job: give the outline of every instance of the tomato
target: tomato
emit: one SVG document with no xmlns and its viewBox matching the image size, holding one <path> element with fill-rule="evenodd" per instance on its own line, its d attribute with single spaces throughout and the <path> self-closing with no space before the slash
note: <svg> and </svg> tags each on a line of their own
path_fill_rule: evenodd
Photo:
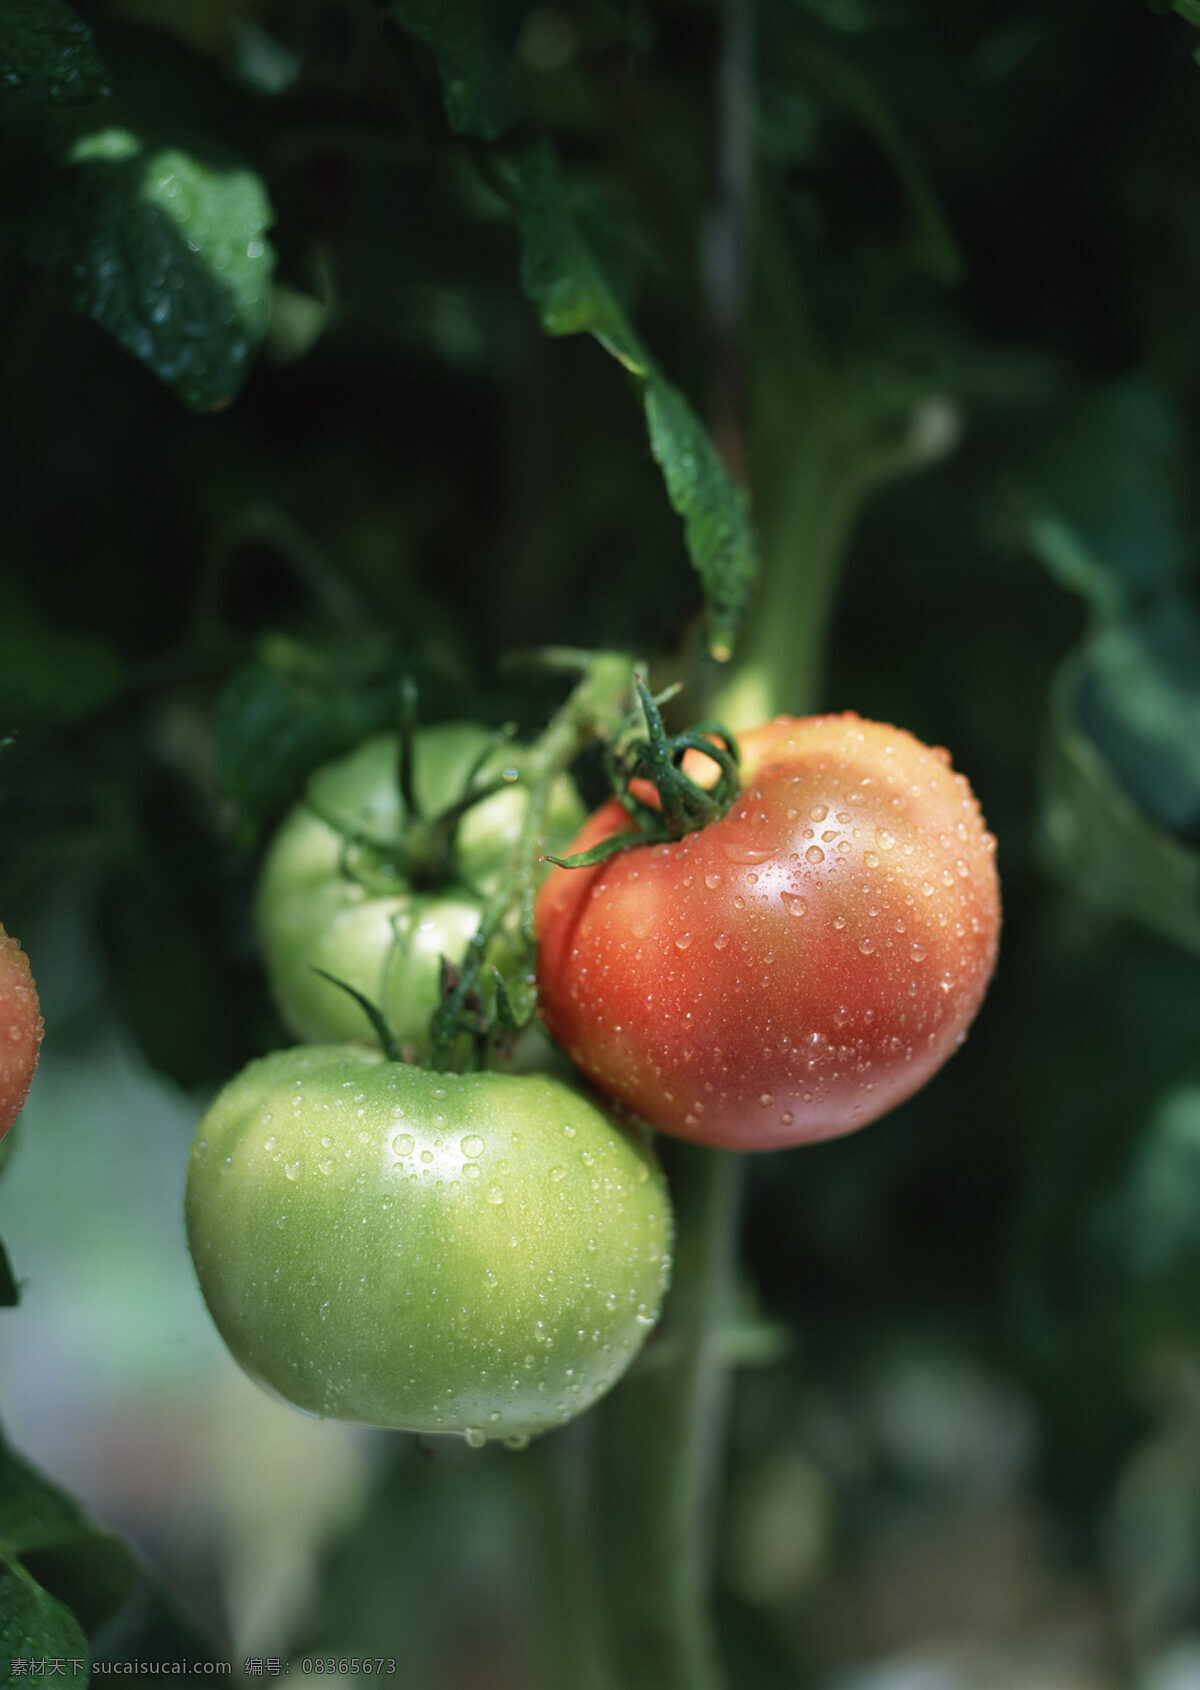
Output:
<svg viewBox="0 0 1200 1690">
<path fill-rule="evenodd" d="M 858 1128 L 894 1107 L 923 1085 L 961 1043 L 993 973 L 1001 915 L 993 843 L 966 779 L 952 771 L 948 757 L 901 730 L 848 715 L 777 720 L 739 736 L 743 792 L 722 818 L 676 842 L 634 847 L 590 868 L 553 870 L 536 902 L 539 1000 L 546 1025 L 574 1063 L 601 1088 L 664 1132 L 716 1146 L 760 1150 L 824 1139 Z M 629 823 L 614 799 L 593 816 L 571 849 L 580 853 Z"/>
<path fill-rule="evenodd" d="M 441 1074 L 388 1062 L 363 1046 L 301 1046 L 255 1061 L 219 1094 L 197 1131 L 189 1165 L 186 1204 L 189 1243 L 204 1298 L 232 1354 L 259 1383 L 314 1414 L 418 1431 L 525 1439 L 570 1418 L 602 1395 L 629 1364 L 656 1318 L 668 1275 L 672 1220 L 666 1188 L 648 1147 L 575 1089 L 545 1075 Z"/>
<path fill-rule="evenodd" d="M 38 1061 L 43 1028 L 38 996 L 27 957 L 17 941 L 0 924 L 0 1140 L 8 1132 L 25 1102 Z"/>
<path fill-rule="evenodd" d="M 519 784 L 499 791 L 465 812 L 459 827 L 452 879 L 439 884 L 418 886 L 389 854 L 363 841 L 399 843 L 406 819 L 398 785 L 398 743 L 395 735 L 381 735 L 313 775 L 303 800 L 285 818 L 265 858 L 256 904 L 257 931 L 271 986 L 285 1024 L 301 1040 L 374 1039 L 367 1017 L 352 997 L 313 971 L 316 966 L 354 987 L 379 1007 L 398 1038 L 416 1058 L 429 1054 L 428 1021 L 438 1000 L 440 957 L 459 962 L 479 924 L 483 904 L 503 873 L 525 817 L 527 794 Z M 421 730 L 415 738 L 415 788 L 423 816 L 434 817 L 455 802 L 491 736 L 471 724 L 448 724 Z M 571 784 L 564 778 L 553 787 L 544 846 L 552 851 L 572 834 L 584 814 Z M 512 749 L 496 748 L 484 760 L 480 779 L 496 778 L 513 760 Z M 501 934 L 488 957 L 510 978 L 518 966 L 511 949 Z"/>
</svg>

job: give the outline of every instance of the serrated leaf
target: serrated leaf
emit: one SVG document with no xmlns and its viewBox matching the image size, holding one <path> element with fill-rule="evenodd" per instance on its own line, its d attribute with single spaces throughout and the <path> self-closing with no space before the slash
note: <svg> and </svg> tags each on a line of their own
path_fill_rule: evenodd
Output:
<svg viewBox="0 0 1200 1690">
<path fill-rule="evenodd" d="M 108 127 L 82 136 L 72 145 L 58 192 L 52 198 L 30 243 L 30 256 L 50 270 L 65 288 L 73 308 L 94 319 L 192 406 L 209 409 L 227 403 L 238 391 L 268 324 L 274 255 L 265 233 L 274 218 L 263 184 L 254 171 L 235 165 L 219 165 L 120 128 Z"/>
<path fill-rule="evenodd" d="M 392 0 L 387 9 L 399 24 L 429 47 L 437 64 L 449 126 L 453 132 L 495 141 L 514 122 L 518 104 L 511 42 L 502 39 L 506 26 L 516 24 L 509 9 L 493 0 Z"/>
<path fill-rule="evenodd" d="M 543 328 L 553 336 L 588 332 L 643 385 L 643 402 L 652 452 L 661 469 L 672 506 L 684 521 L 685 541 L 705 594 L 710 649 L 721 659 L 729 656 L 757 574 L 757 552 L 747 494 L 726 469 L 709 434 L 682 393 L 661 374 L 621 306 L 595 254 L 572 214 L 562 176 L 548 144 L 527 151 L 518 174 L 517 202 L 522 251 L 522 286 L 538 310 Z"/>
<path fill-rule="evenodd" d="M 7 1563 L 0 1549 L 0 1661 L 8 1663 L 2 1683 L 6 1686 L 47 1684 L 68 1677 L 74 1685 L 87 1686 L 90 1657 L 84 1634 L 73 1614 L 29 1576 Z M 23 1663 L 19 1675 L 14 1663 Z M 84 1670 L 72 1670 L 77 1661 Z"/>
<path fill-rule="evenodd" d="M 634 375 L 645 377 L 650 369 L 650 357 L 615 297 L 592 250 L 580 232 L 569 207 L 565 184 L 549 145 L 529 149 L 522 161 L 518 179 L 518 212 L 522 251 L 522 287 L 537 308 L 543 329 L 553 336 L 589 332 Z"/>
<path fill-rule="evenodd" d="M 755 581 L 757 561 L 747 493 L 728 475 L 709 435 L 682 394 L 666 380 L 653 374 L 645 386 L 645 408 L 652 452 L 663 473 L 671 504 L 684 521 L 687 547 L 704 589 L 709 622 L 709 642 L 714 655 L 723 660 L 730 657 L 740 615 Z"/>
<path fill-rule="evenodd" d="M 12 90 L 32 99 L 58 105 L 78 103 L 106 96 L 110 92 L 106 72 L 95 48 L 91 28 L 64 0 L 5 0 L 0 10 L 0 88 Z"/>
<path fill-rule="evenodd" d="M 1095 742 L 1080 723 L 1079 703 L 1084 656 L 1076 653 L 1064 663 L 1054 687 L 1049 738 L 1042 766 L 1042 837 L 1049 864 L 1067 883 L 1112 912 L 1133 920 L 1192 951 L 1200 951 L 1200 853 L 1156 825 L 1125 791 Z"/>
</svg>

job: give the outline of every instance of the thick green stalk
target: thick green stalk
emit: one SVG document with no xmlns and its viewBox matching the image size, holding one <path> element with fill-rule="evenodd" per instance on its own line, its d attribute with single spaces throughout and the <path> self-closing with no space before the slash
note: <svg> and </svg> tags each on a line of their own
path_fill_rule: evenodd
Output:
<svg viewBox="0 0 1200 1690">
<path fill-rule="evenodd" d="M 672 1160 L 677 1226 L 674 1279 L 660 1328 L 639 1365 L 594 1415 L 591 1477 L 593 1526 L 618 1680 L 623 1690 L 719 1690 L 723 1683 L 709 1607 L 717 1491 L 730 1381 L 725 1342 L 736 1263 L 744 1159 L 734 1154 L 681 1144 Z"/>
<path fill-rule="evenodd" d="M 736 731 L 767 720 L 780 713 L 802 714 L 816 707 L 822 685 L 827 638 L 839 568 L 863 490 L 862 476 L 847 464 L 846 444 L 839 436 L 834 404 L 811 397 L 799 402 L 803 423 L 788 434 L 784 451 L 777 445 L 778 466 L 759 500 L 762 577 L 738 651 L 736 664 L 718 689 L 712 712 Z"/>
</svg>

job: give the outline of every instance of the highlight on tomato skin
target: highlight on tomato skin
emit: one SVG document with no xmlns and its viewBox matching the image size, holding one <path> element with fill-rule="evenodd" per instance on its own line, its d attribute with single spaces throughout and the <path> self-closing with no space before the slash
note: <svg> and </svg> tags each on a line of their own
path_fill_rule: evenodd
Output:
<svg viewBox="0 0 1200 1690">
<path fill-rule="evenodd" d="M 673 843 L 634 847 L 590 868 L 553 870 L 536 902 L 539 1005 L 547 1028 L 572 1061 L 600 1088 L 664 1133 L 714 1146 L 758 1151 L 815 1142 L 858 1129 L 897 1106 L 925 1084 L 963 1042 L 994 971 L 1001 921 L 995 845 L 971 788 L 942 749 L 930 748 L 902 729 L 845 714 L 798 719 L 782 717 L 740 735 L 742 794 L 723 818 Z M 630 824 L 615 798 L 594 813 L 571 848 L 579 853 Z"/>
<path fill-rule="evenodd" d="M 28 957 L 16 939 L 10 936 L 0 923 L 0 1140 L 9 1131 L 24 1104 L 37 1066 L 44 1027 L 38 996 Z"/>
</svg>

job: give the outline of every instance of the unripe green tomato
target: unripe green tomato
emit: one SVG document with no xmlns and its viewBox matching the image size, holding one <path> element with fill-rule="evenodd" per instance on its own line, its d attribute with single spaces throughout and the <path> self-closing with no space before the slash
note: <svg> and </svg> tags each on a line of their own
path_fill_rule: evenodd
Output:
<svg viewBox="0 0 1200 1690">
<path fill-rule="evenodd" d="M 484 903 L 499 881 L 525 818 L 529 793 L 517 782 L 468 809 L 459 824 L 454 881 L 431 889 L 417 888 L 378 852 L 352 838 L 398 842 L 405 820 L 397 779 L 399 748 L 396 735 L 380 735 L 313 774 L 304 799 L 286 816 L 266 856 L 256 901 L 257 930 L 272 990 L 284 1022 L 299 1039 L 317 1042 L 351 1039 L 375 1042 L 367 1016 L 351 996 L 313 971 L 316 966 L 357 989 L 379 1007 L 398 1040 L 419 1060 L 429 1053 L 429 1021 L 438 1001 L 441 956 L 458 963 L 478 927 Z M 434 817 L 454 803 L 491 736 L 474 724 L 447 724 L 418 731 L 415 746 L 415 788 L 423 816 Z M 543 849 L 554 852 L 570 838 L 584 815 L 573 785 L 564 776 L 552 788 Z M 515 958 L 501 934 L 488 955 L 512 986 Z M 512 763 L 512 751 L 500 747 L 486 758 L 479 779 L 493 779 Z"/>
<path fill-rule="evenodd" d="M 310 1413 L 427 1433 L 458 1432 L 477 1444 L 489 1437 L 523 1441 L 575 1416 L 608 1390 L 630 1363 L 657 1317 L 668 1276 L 673 1221 L 665 1185 L 649 1147 L 575 1089 L 544 1075 L 441 1074 L 389 1062 L 362 1046 L 302 1046 L 257 1060 L 223 1089 L 198 1127 L 189 1165 L 186 1199 L 188 1239 L 200 1286 L 216 1324 L 238 1363 L 263 1386 Z"/>
</svg>

